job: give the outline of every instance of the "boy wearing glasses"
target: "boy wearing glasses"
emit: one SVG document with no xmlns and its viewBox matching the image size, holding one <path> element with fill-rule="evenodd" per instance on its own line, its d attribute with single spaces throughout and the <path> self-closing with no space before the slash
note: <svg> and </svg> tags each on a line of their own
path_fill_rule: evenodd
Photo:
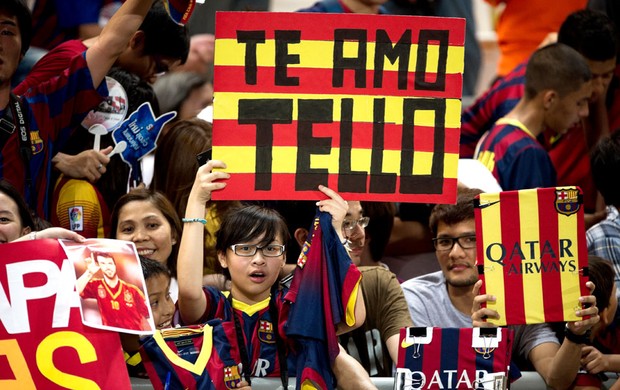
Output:
<svg viewBox="0 0 620 390">
<path fill-rule="evenodd" d="M 468 189 L 459 193 L 456 205 L 441 204 L 434 207 L 430 217 L 430 229 L 437 236 L 433 240 L 441 270 L 412 279 L 402 284 L 403 291 L 415 326 L 454 327 L 462 328 L 474 326 L 493 326 L 485 321 L 483 315 L 494 315 L 490 309 L 480 309 L 481 302 L 491 300 L 489 295 L 476 296 L 482 283 L 478 283 L 478 273 L 475 265 L 476 255 L 476 243 L 473 199 L 482 191 L 475 189 Z M 579 369 L 582 343 L 569 340 L 585 339 L 583 334 L 598 321 L 598 311 L 595 307 L 595 298 L 587 295 L 583 300 L 592 304 L 590 308 L 581 311 L 580 316 L 591 315 L 591 319 L 569 323 L 570 334 L 560 344 L 549 324 L 539 324 L 511 326 L 515 333 L 513 345 L 513 360 L 521 370 L 536 370 L 550 388 L 567 388 L 574 380 Z"/>
</svg>

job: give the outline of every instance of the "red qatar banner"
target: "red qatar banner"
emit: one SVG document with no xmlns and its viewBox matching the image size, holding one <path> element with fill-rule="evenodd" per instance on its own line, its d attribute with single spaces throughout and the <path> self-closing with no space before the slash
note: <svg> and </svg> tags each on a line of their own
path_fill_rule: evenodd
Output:
<svg viewBox="0 0 620 390">
<path fill-rule="evenodd" d="M 71 263 L 57 240 L 37 240 L 1 245 L 0 251 L 0 389 L 7 389 L 130 389 L 131 386 L 125 365 L 119 337 L 117 333 L 86 327 L 82 323 L 79 307 L 80 303 L 75 287 L 75 272 Z"/>
</svg>

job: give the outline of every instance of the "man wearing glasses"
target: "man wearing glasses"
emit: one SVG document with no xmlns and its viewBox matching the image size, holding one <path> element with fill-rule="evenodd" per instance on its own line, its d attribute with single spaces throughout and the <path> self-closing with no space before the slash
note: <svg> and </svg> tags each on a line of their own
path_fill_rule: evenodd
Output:
<svg viewBox="0 0 620 390">
<path fill-rule="evenodd" d="M 481 314 L 489 309 L 480 310 L 481 301 L 488 300 L 488 296 L 476 296 L 481 285 L 474 286 L 478 280 L 478 273 L 475 265 L 476 253 L 476 243 L 473 199 L 482 191 L 470 189 L 459 193 L 456 205 L 436 205 L 430 216 L 430 229 L 437 236 L 433 240 L 437 257 L 441 270 L 409 280 L 402 284 L 403 290 L 414 325 L 420 327 L 452 327 L 461 328 L 482 325 L 483 318 Z M 567 388 L 574 380 L 580 365 L 581 348 L 585 339 L 584 335 L 578 335 L 569 331 L 561 345 L 548 323 L 527 325 L 510 326 L 515 332 L 513 347 L 513 360 L 521 370 L 536 370 L 551 388 Z M 586 329 L 598 321 L 597 311 L 592 307 L 582 311 L 581 315 L 592 315 L 591 320 L 579 321 L 586 324 Z M 589 303 L 592 297 L 586 297 Z M 571 329 L 576 329 L 573 322 Z"/>
</svg>

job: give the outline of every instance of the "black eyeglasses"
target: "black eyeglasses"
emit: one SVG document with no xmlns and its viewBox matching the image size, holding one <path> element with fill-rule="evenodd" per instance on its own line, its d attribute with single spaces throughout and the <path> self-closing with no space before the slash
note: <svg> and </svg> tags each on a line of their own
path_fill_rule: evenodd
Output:
<svg viewBox="0 0 620 390">
<path fill-rule="evenodd" d="M 259 248 L 265 257 L 275 257 L 279 256 L 283 254 L 285 250 L 285 245 L 271 244 L 261 247 L 255 244 L 237 244 L 229 246 L 237 256 L 248 257 L 254 256 Z"/>
<path fill-rule="evenodd" d="M 356 225 L 363 229 L 364 228 L 368 226 L 370 219 L 369 217 L 363 217 L 357 220 L 353 220 L 347 219 L 343 220 L 342 228 L 348 231 L 352 231 L 355 227 Z"/>
<path fill-rule="evenodd" d="M 435 249 L 441 251 L 446 251 L 451 250 L 456 242 L 463 249 L 471 249 L 476 248 L 476 236 L 469 234 L 461 236 L 457 237 L 440 237 L 432 239 Z"/>
</svg>

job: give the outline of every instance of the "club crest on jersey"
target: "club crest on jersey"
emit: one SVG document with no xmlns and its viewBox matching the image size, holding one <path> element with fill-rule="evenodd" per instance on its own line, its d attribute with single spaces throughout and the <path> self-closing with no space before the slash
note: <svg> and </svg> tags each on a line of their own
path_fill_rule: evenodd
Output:
<svg viewBox="0 0 620 390">
<path fill-rule="evenodd" d="M 224 367 L 224 383 L 227 389 L 234 389 L 238 386 L 237 385 L 241 380 L 237 366 L 227 366 L 229 367 Z"/>
<path fill-rule="evenodd" d="M 555 209 L 561 214 L 568 216 L 577 212 L 580 207 L 579 190 L 572 188 L 566 189 L 555 189 Z"/>
<path fill-rule="evenodd" d="M 133 297 L 130 291 L 129 290 L 125 290 L 124 294 L 124 298 L 125 304 L 127 307 L 133 307 L 134 301 Z"/>
<path fill-rule="evenodd" d="M 44 146 L 43 141 L 40 137 L 39 131 L 32 131 L 30 132 L 32 153 L 37 154 L 43 151 Z"/>
<path fill-rule="evenodd" d="M 275 342 L 275 336 L 272 323 L 264 320 L 259 320 L 258 337 L 261 342 L 262 342 L 271 344 Z"/>
<path fill-rule="evenodd" d="M 105 289 L 103 285 L 99 285 L 98 288 L 98 296 L 102 299 L 104 299 L 106 297 L 106 293 Z"/>
</svg>

